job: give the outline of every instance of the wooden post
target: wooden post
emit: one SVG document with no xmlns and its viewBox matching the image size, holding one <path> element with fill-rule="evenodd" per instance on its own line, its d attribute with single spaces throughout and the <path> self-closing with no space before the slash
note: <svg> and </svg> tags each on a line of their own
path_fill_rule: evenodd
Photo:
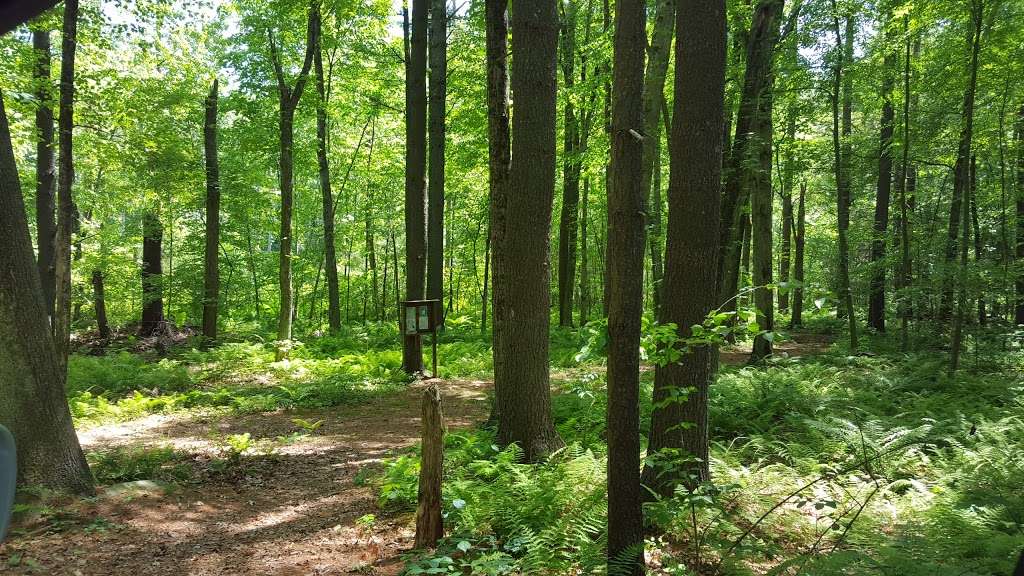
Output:
<svg viewBox="0 0 1024 576">
<path fill-rule="evenodd" d="M 432 384 L 425 389 L 423 398 L 422 413 L 423 434 L 419 483 L 415 543 L 416 549 L 433 548 L 444 533 L 441 511 L 441 488 L 443 469 L 443 443 L 444 427 L 440 392 L 436 385 Z"/>
</svg>

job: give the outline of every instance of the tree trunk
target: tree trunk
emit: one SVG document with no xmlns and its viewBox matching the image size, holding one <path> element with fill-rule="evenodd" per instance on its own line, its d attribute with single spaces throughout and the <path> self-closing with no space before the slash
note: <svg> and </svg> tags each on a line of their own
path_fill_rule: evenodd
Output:
<svg viewBox="0 0 1024 576">
<path fill-rule="evenodd" d="M 893 173 L 892 145 L 894 129 L 894 111 L 892 99 L 893 81 L 892 72 L 896 65 L 894 53 L 887 48 L 883 63 L 882 98 L 883 102 L 880 123 L 880 131 L 877 190 L 874 217 L 874 234 L 871 246 L 872 273 L 869 290 L 869 300 L 868 323 L 877 332 L 885 332 L 886 301 L 885 296 L 886 272 L 885 262 L 891 188 Z M 883 29 L 887 29 L 889 22 L 888 16 L 882 23 Z M 884 31 L 887 40 L 891 40 L 891 34 Z"/>
<path fill-rule="evenodd" d="M 650 216 L 648 245 L 651 259 L 651 284 L 653 311 L 656 318 L 661 300 L 661 289 L 664 275 L 663 238 L 663 206 L 661 168 L 661 149 L 660 141 L 654 152 L 655 158 L 651 186 L 651 194 L 648 206 L 648 212 Z"/>
<path fill-rule="evenodd" d="M 54 148 L 54 122 L 52 105 L 51 58 L 50 30 L 33 30 L 32 34 L 35 63 L 33 74 L 37 104 L 35 113 L 36 145 L 36 222 L 38 254 L 37 265 L 42 284 L 44 303 L 48 317 L 53 318 L 55 293 L 55 245 L 56 225 L 55 218 L 56 170 Z"/>
<path fill-rule="evenodd" d="M 428 16 L 428 0 L 412 0 L 411 28 L 406 79 L 406 159 L 405 184 L 406 300 L 422 300 L 425 293 L 426 255 L 426 155 L 427 104 L 426 75 Z M 403 339 L 403 369 L 410 374 L 423 371 L 421 338 L 417 335 L 407 335 Z"/>
<path fill-rule="evenodd" d="M 805 239 L 805 208 L 806 182 L 801 182 L 799 195 L 794 238 L 794 278 L 796 286 L 793 292 L 793 299 L 790 326 L 794 328 L 802 326 L 802 316 L 804 293 L 804 261 Z"/>
<path fill-rule="evenodd" d="M 323 63 L 323 50 L 319 32 L 314 52 L 314 69 L 318 99 L 316 111 L 317 153 L 318 177 L 322 200 L 323 239 L 324 245 L 324 261 L 328 298 L 328 325 L 330 333 L 335 334 L 341 329 L 341 322 L 338 271 L 335 240 L 335 211 L 328 156 L 328 132 L 327 109 L 329 94 L 327 93 Z"/>
<path fill-rule="evenodd" d="M 272 31 L 267 30 L 271 56 L 278 87 L 279 105 L 279 173 L 281 197 L 279 267 L 279 279 L 280 301 L 278 315 L 277 347 L 275 356 L 278 362 L 287 356 L 290 344 L 294 311 L 294 301 L 292 285 L 292 229 L 294 186 L 293 162 L 294 124 L 294 114 L 307 80 L 319 40 L 320 16 L 318 3 L 314 1 L 310 6 L 307 23 L 307 36 L 304 60 L 293 88 L 286 80 L 281 60 L 281 53 L 275 43 Z"/>
<path fill-rule="evenodd" d="M 722 0 L 707 2 L 682 0 L 676 15 L 678 38 L 675 45 L 675 90 L 672 135 L 669 141 L 671 157 L 665 275 L 662 301 L 658 317 L 659 323 L 674 323 L 680 328 L 680 337 L 692 336 L 690 327 L 702 322 L 719 301 L 717 292 L 719 247 L 723 118 L 726 51 L 726 27 L 725 4 Z M 656 368 L 649 448 L 650 455 L 680 451 L 697 459 L 668 476 L 648 462 L 643 471 L 644 485 L 662 495 L 671 495 L 676 484 L 692 473 L 698 482 L 709 479 L 708 430 L 708 389 L 715 371 L 716 356 L 713 347 L 689 346 L 679 361 Z M 684 400 L 674 399 L 682 390 L 690 390 Z"/>
<path fill-rule="evenodd" d="M 46 319 L 41 282 L 33 258 L 33 252 L 2 93 L 0 93 L 0 243 L 4 248 L 0 253 L 0 398 L 0 423 L 10 430 L 18 445 L 18 483 L 24 485 L 42 485 L 53 489 L 87 495 L 93 492 L 91 474 L 75 433 L 65 391 L 66 372 L 61 366 Z"/>
<path fill-rule="evenodd" d="M 897 179 L 897 191 L 899 196 L 901 265 L 900 263 L 898 292 L 899 302 L 899 312 L 901 324 L 901 348 L 903 352 L 909 352 L 909 324 L 912 313 L 911 298 L 909 294 L 912 282 L 912 273 L 910 251 L 911 233 L 911 224 L 909 206 L 910 178 L 913 170 L 909 163 L 911 100 L 911 46 L 909 36 L 905 41 L 905 58 L 903 74 L 904 93 L 903 106 L 903 119 L 902 158 Z M 909 16 L 905 15 L 903 21 L 904 33 L 906 36 L 909 29 Z"/>
<path fill-rule="evenodd" d="M 654 24 L 647 52 L 647 65 L 644 77 L 643 96 L 643 154 L 641 176 L 641 188 L 650 198 L 647 211 L 650 215 L 650 230 L 651 280 L 655 314 L 660 302 L 660 289 L 663 273 L 663 263 L 661 253 L 661 225 L 660 154 L 662 109 L 664 105 L 664 89 L 675 23 L 676 0 L 657 0 L 654 15 Z"/>
<path fill-rule="evenodd" d="M 723 309 L 727 311 L 735 310 L 737 303 L 733 299 L 739 289 L 739 269 L 743 246 L 742 221 L 746 213 L 745 208 L 750 197 L 755 166 L 760 166 L 759 138 L 755 135 L 758 127 L 757 118 L 765 112 L 765 105 L 770 103 L 772 75 L 772 62 L 775 40 L 778 36 L 779 24 L 782 7 L 780 0 L 761 0 L 756 5 L 746 48 L 746 66 L 729 163 L 724 172 L 725 183 L 721 203 L 721 213 L 718 268 L 720 302 L 724 303 Z"/>
<path fill-rule="evenodd" d="M 444 252 L 445 171 L 445 145 L 447 54 L 447 0 L 430 0 L 429 47 L 429 126 L 429 174 L 427 192 L 427 264 L 426 295 L 428 299 L 443 300 Z"/>
<path fill-rule="evenodd" d="M 444 424 L 440 393 L 436 385 L 432 384 L 424 390 L 422 409 L 422 438 L 421 465 L 419 474 L 415 540 L 413 545 L 417 549 L 433 548 L 444 535 L 444 528 L 442 516 L 442 488 L 443 472 Z"/>
<path fill-rule="evenodd" d="M 220 227 L 219 217 L 220 205 L 219 163 L 217 145 L 218 82 L 215 78 L 205 104 L 204 144 L 206 167 L 206 216 L 204 293 L 203 310 L 203 336 L 211 341 L 217 339 L 217 327 L 220 279 L 218 258 Z"/>
<path fill-rule="evenodd" d="M 853 309 L 853 299 L 850 285 L 848 233 L 850 214 L 850 188 L 849 171 L 846 162 L 851 156 L 849 137 L 851 128 L 852 102 L 851 86 L 848 75 L 844 75 L 844 66 L 852 59 L 852 53 L 854 24 L 852 15 L 846 18 L 845 35 L 845 43 L 840 28 L 840 18 L 833 1 L 833 25 L 836 42 L 837 57 L 833 73 L 833 92 L 832 96 L 834 171 L 837 190 L 838 274 L 837 290 L 841 304 L 837 312 L 837 317 L 846 317 L 848 322 L 851 350 L 856 350 L 858 344 L 856 319 Z"/>
<path fill-rule="evenodd" d="M 615 23 L 613 66 L 613 93 L 611 159 L 612 186 L 608 195 L 608 238 L 607 253 L 609 277 L 607 437 L 608 445 L 608 573 L 640 575 L 644 573 L 642 498 L 640 481 L 639 388 L 639 350 L 643 301 L 643 279 L 645 247 L 645 212 L 647 189 L 643 186 L 644 69 L 646 34 L 645 0 L 618 0 Z"/>
<path fill-rule="evenodd" d="M 1024 325 L 1024 266 L 1020 266 L 1024 261 L 1024 104 L 1022 104 L 1018 112 L 1015 137 L 1017 150 L 1016 167 L 1016 219 L 1015 258 L 1018 271 L 1015 284 L 1016 297 L 1014 319 L 1015 325 Z"/>
<path fill-rule="evenodd" d="M 104 283 L 104 276 L 103 271 L 99 269 L 95 269 L 92 274 L 92 280 L 94 303 L 94 307 L 99 336 L 103 339 L 109 338 L 110 332 L 106 311 Z"/>
<path fill-rule="evenodd" d="M 972 153 L 970 165 L 970 211 L 971 227 L 973 231 L 974 251 L 975 266 L 980 266 L 983 256 L 983 250 L 984 240 L 981 233 L 978 212 L 976 158 Z M 977 300 L 977 320 L 979 325 L 985 325 L 987 320 L 986 307 L 986 301 L 984 297 L 984 288 L 979 293 Z"/>
<path fill-rule="evenodd" d="M 62 39 L 62 62 L 61 66 L 58 127 L 59 131 L 59 167 L 57 191 L 58 203 L 55 249 L 55 302 L 52 326 L 58 361 L 62 371 L 66 370 L 70 343 L 71 311 L 71 239 L 75 224 L 72 186 L 74 179 L 72 149 L 75 58 L 77 43 L 78 0 L 65 0 Z"/>
<path fill-rule="evenodd" d="M 143 337 L 151 336 L 164 321 L 163 300 L 162 253 L 163 227 L 158 213 L 150 209 L 143 215 L 143 250 L 141 268 L 142 292 L 142 314 L 139 335 Z"/>
<path fill-rule="evenodd" d="M 558 288 L 559 304 L 559 326 L 572 328 L 576 269 L 576 251 L 578 220 L 580 175 L 581 164 L 579 127 L 572 95 L 575 77 L 576 43 L 575 39 L 576 19 L 575 2 L 569 0 L 563 4 L 563 21 L 561 27 L 561 44 L 559 52 L 565 89 L 563 155 L 563 190 L 561 214 L 559 226 Z"/>
<path fill-rule="evenodd" d="M 584 177 L 580 213 L 580 272 L 579 291 L 580 325 L 585 326 L 589 321 L 589 315 L 591 306 L 588 226 L 588 214 L 590 181 L 590 177 Z"/>
<path fill-rule="evenodd" d="M 512 13 L 512 26 L 521 41 L 513 43 L 511 85 L 518 106 L 512 120 L 512 149 L 509 184 L 493 248 L 503 256 L 495 261 L 495 327 L 502 334 L 495 347 L 495 377 L 499 416 L 498 440 L 503 445 L 515 443 L 523 450 L 526 461 L 534 463 L 563 444 L 555 429 L 551 418 L 549 373 L 550 277 L 550 230 L 555 178 L 558 13 L 556 0 L 523 0 Z"/>
<path fill-rule="evenodd" d="M 793 206 L 792 197 L 794 174 L 794 167 L 792 146 L 794 145 L 796 112 L 792 105 L 787 113 L 786 140 L 788 147 L 785 153 L 782 180 L 782 233 L 779 263 L 779 283 L 782 288 L 778 295 L 778 309 L 780 313 L 788 312 L 790 305 L 790 289 L 788 285 L 790 280 L 793 226 Z"/>
<path fill-rule="evenodd" d="M 970 40 L 971 51 L 968 66 L 968 81 L 964 96 L 958 154 L 954 171 L 954 203 L 959 196 L 959 227 L 962 232 L 962 238 L 955 238 L 955 228 L 951 228 L 950 241 L 959 251 L 958 287 L 960 291 L 957 313 L 954 319 L 951 338 L 951 354 L 949 373 L 953 373 L 958 369 L 962 345 L 962 335 L 966 312 L 967 288 L 967 242 L 970 229 L 969 210 L 969 197 L 965 203 L 964 196 L 970 193 L 971 179 L 970 168 L 973 131 L 975 95 L 976 90 L 984 3 L 983 0 L 971 0 L 971 12 L 972 26 Z"/>
</svg>

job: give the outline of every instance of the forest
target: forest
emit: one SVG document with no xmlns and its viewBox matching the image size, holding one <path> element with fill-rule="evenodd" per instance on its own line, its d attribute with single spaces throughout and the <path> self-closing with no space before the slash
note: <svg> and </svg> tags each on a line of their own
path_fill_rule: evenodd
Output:
<svg viewBox="0 0 1024 576">
<path fill-rule="evenodd" d="M 1024 576 L 1024 87 L 1024 0 L 14 0 L 0 7 L 0 573 L 55 576 L 378 575 Z"/>
</svg>

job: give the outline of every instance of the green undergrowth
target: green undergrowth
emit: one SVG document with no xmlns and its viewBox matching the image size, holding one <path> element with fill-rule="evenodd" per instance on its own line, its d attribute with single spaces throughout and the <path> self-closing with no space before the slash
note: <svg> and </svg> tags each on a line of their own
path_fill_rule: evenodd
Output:
<svg viewBox="0 0 1024 576">
<path fill-rule="evenodd" d="M 970 365 L 954 377 L 946 376 L 946 356 L 939 353 L 852 355 L 839 351 L 797 359 L 781 359 L 760 367 L 724 368 L 710 396 L 713 481 L 689 490 L 679 486 L 674 496 L 646 506 L 651 564 L 657 574 L 940 575 L 1008 575 L 1024 541 L 1024 459 L 1024 390 L 1021 356 L 1011 350 L 997 362 Z M 552 401 L 556 425 L 569 447 L 539 465 L 522 464 L 516 448 L 499 449 L 490 430 L 451 433 L 446 438 L 444 508 L 449 535 L 432 554 L 409 556 L 406 573 L 531 574 L 602 573 L 604 569 L 606 448 L 604 444 L 606 395 L 602 372 L 593 370 L 564 384 Z M 418 455 L 415 450 L 388 461 L 378 481 L 381 507 L 415 510 Z M 642 429 L 647 429 L 651 407 L 647 399 L 642 409 Z M 644 374 L 642 398 L 650 399 L 650 374 Z"/>
</svg>

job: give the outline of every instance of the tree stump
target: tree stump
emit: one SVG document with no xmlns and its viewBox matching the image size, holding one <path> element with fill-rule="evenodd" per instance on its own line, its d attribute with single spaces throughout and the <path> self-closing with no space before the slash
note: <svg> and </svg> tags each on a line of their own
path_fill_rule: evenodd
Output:
<svg viewBox="0 0 1024 576">
<path fill-rule="evenodd" d="M 443 470 L 443 445 L 444 427 L 440 391 L 434 383 L 424 390 L 422 410 L 423 433 L 419 482 L 415 543 L 415 549 L 432 548 L 443 535 L 444 531 L 441 509 L 441 489 Z"/>
</svg>

